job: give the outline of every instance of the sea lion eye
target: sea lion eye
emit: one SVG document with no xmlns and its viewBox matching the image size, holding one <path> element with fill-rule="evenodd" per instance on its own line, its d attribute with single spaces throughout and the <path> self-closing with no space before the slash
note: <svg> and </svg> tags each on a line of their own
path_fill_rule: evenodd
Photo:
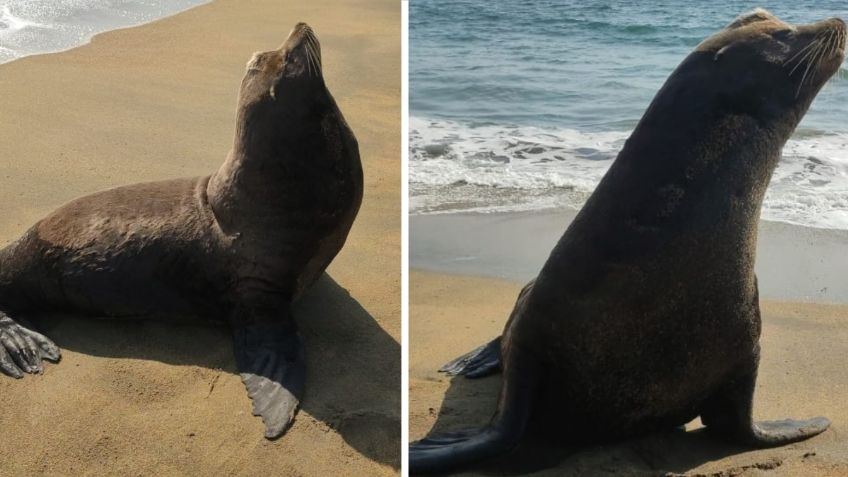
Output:
<svg viewBox="0 0 848 477">
<path fill-rule="evenodd" d="M 794 31 L 787 29 L 781 29 L 772 33 L 772 38 L 780 42 L 787 42 L 791 40 L 794 36 Z"/>
</svg>

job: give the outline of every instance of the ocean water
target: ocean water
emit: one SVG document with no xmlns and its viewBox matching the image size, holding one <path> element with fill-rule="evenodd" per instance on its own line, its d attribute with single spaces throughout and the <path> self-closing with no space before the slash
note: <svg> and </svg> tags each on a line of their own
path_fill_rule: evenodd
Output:
<svg viewBox="0 0 848 477">
<path fill-rule="evenodd" d="M 759 4 L 734 1 L 690 2 L 675 0 L 644 2 L 620 1 L 559 1 L 493 2 L 478 0 L 413 0 L 410 4 L 410 212 L 420 214 L 465 211 L 514 211 L 564 207 L 579 208 L 600 180 L 660 86 L 676 66 L 701 41 L 740 15 L 760 5 L 788 22 L 799 24 L 837 16 L 848 19 L 848 5 L 843 1 L 778 1 Z M 848 229 L 848 76 L 845 64 L 839 74 L 824 87 L 787 146 L 769 187 L 762 213 L 764 219 L 825 228 Z"/>
<path fill-rule="evenodd" d="M 165 17 L 204 3 L 210 0 L 0 0 L 0 63 L 5 63 L 28 55 L 62 51 L 87 43 L 97 33 L 141 24 Z"/>
</svg>

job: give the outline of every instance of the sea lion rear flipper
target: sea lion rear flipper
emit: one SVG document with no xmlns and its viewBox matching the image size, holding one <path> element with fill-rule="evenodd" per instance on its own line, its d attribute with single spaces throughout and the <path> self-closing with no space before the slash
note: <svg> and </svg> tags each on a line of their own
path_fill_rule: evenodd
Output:
<svg viewBox="0 0 848 477">
<path fill-rule="evenodd" d="M 60 350 L 52 341 L 41 334 L 23 326 L 10 318 L 10 317 L 0 310 L 0 372 L 15 378 L 23 378 L 23 372 L 34 373 L 41 373 L 43 369 L 42 360 L 48 360 L 57 363 L 61 358 Z"/>
<path fill-rule="evenodd" d="M 284 434 L 292 421 L 303 393 L 305 378 L 305 359 L 301 340 L 291 323 L 267 323 L 239 326 L 234 329 L 234 347 L 238 370 L 253 402 L 253 415 L 261 416 L 266 428 L 265 437 L 269 439 L 277 438 Z"/>
<path fill-rule="evenodd" d="M 709 401 L 701 413 L 701 419 L 708 430 L 732 441 L 758 448 L 776 447 L 808 439 L 823 432 L 831 425 L 827 418 L 818 417 L 806 420 L 753 421 L 753 398 L 756 379 L 756 366 L 752 373 L 732 382 L 720 393 Z"/>
<path fill-rule="evenodd" d="M 449 470 L 475 462 L 491 458 L 509 451 L 517 445 L 523 434 L 530 416 L 531 407 L 542 373 L 538 363 L 534 360 L 519 357 L 516 349 L 512 348 L 504 370 L 504 378 L 496 413 L 488 425 L 482 428 L 459 432 L 443 433 L 432 435 L 411 444 L 409 450 L 409 465 L 410 473 L 425 473 Z"/>
<path fill-rule="evenodd" d="M 463 375 L 467 378 L 478 378 L 488 376 L 501 370 L 500 350 L 501 338 L 499 337 L 490 342 L 445 364 L 439 371 L 447 374 L 450 376 Z"/>
</svg>

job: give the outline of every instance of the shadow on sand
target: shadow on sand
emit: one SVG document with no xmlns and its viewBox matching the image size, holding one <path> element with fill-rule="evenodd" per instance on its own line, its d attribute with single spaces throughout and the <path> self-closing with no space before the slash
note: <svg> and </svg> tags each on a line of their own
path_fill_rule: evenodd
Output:
<svg viewBox="0 0 848 477">
<path fill-rule="evenodd" d="M 487 462 L 464 469 L 477 475 L 504 475 L 515 476 L 531 474 L 544 476 L 577 475 L 634 475 L 645 476 L 682 474 L 709 462 L 751 451 L 751 449 L 728 444 L 711 436 L 701 428 L 687 432 L 680 429 L 602 445 L 582 445 L 573 443 L 580 438 L 569 434 L 569 429 L 562 429 L 561 439 L 552 439 L 531 426 L 518 447 L 508 454 Z M 486 424 L 494 412 L 502 378 L 498 375 L 480 379 L 452 378 L 431 433 L 446 432 L 476 427 Z M 762 469 L 779 466 L 781 462 L 773 463 L 770 456 L 763 454 L 753 466 Z"/>
<path fill-rule="evenodd" d="M 401 359 L 400 346 L 348 292 L 325 274 L 294 307 L 294 313 L 304 340 L 307 362 L 306 392 L 300 408 L 339 433 L 348 444 L 369 459 L 398 468 L 400 464 L 400 407 Z M 62 348 L 85 354 L 104 357 L 150 360 L 177 365 L 190 365 L 236 373 L 231 334 L 227 326 L 159 323 L 145 321 L 100 320 L 67 315 L 33 316 L 33 321 Z M 251 405 L 246 393 L 241 404 L 247 412 Z"/>
</svg>

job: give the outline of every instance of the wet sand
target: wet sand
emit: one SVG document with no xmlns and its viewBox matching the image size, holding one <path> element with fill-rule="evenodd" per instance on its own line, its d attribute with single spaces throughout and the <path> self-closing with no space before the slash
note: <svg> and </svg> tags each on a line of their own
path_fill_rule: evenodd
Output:
<svg viewBox="0 0 848 477">
<path fill-rule="evenodd" d="M 523 213 L 455 214 L 412 216 L 410 220 L 410 267 L 430 271 L 498 278 L 525 282 L 536 276 L 553 247 L 576 214 L 572 209 Z M 761 221 L 759 226 L 756 271 L 758 275 L 761 298 L 823 303 L 848 303 L 848 282 L 843 278 L 848 267 L 848 231 L 810 228 L 783 223 Z"/>
</svg>

